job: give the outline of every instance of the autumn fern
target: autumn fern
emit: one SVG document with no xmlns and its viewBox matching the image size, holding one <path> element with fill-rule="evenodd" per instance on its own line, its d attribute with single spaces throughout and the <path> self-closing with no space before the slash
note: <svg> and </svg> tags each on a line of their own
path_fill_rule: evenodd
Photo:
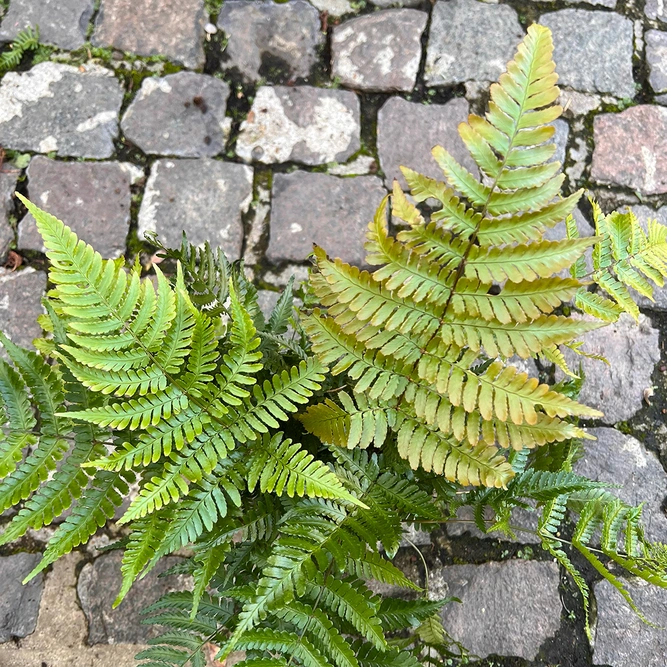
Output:
<svg viewBox="0 0 667 667">
<path fill-rule="evenodd" d="M 584 435 L 583 431 L 565 420 L 569 417 L 596 417 L 600 413 L 552 390 L 513 366 L 512 357 L 528 358 L 565 343 L 601 324 L 557 314 L 558 306 L 574 297 L 583 286 L 577 279 L 557 275 L 574 264 L 595 241 L 595 237 L 545 241 L 542 233 L 569 215 L 582 193 L 563 200 L 559 196 L 563 179 L 557 162 L 550 161 L 555 151 L 552 122 L 561 114 L 561 108 L 552 104 L 558 97 L 549 31 L 533 25 L 507 70 L 491 88 L 491 103 L 486 118 L 471 115 L 458 131 L 480 170 L 481 179 L 464 168 L 441 146 L 432 153 L 445 174 L 446 184 L 403 168 L 414 202 L 435 202 L 436 209 L 429 222 L 395 182 L 391 209 L 393 218 L 408 225 L 394 238 L 388 233 L 388 199 L 381 204 L 366 237 L 366 264 L 379 267 L 370 273 L 327 258 L 323 250 L 315 250 L 316 269 L 310 283 L 324 310 L 317 310 L 304 322 L 318 357 L 336 373 L 347 372 L 357 394 L 367 394 L 376 419 L 384 408 L 383 423 L 391 419 L 401 452 L 413 466 L 442 473 L 451 481 L 505 487 L 513 471 L 495 446 L 519 449 Z"/>
<path fill-rule="evenodd" d="M 555 154 L 553 122 L 561 113 L 550 30 L 533 24 L 498 83 L 493 84 L 486 117 L 471 114 L 458 130 L 478 169 L 475 174 L 464 168 L 441 146 L 433 148 L 433 157 L 445 174 L 442 182 L 402 167 L 409 195 L 395 181 L 392 195 L 384 199 L 366 233 L 366 271 L 327 257 L 325 249 L 315 247 L 311 289 L 319 306 L 303 321 L 316 354 L 334 375 L 344 374 L 354 394 L 342 392 L 308 408 L 301 419 L 307 429 L 324 442 L 346 448 L 393 447 L 419 476 L 434 473 L 464 487 L 475 487 L 448 504 L 453 516 L 460 505 L 472 505 L 480 530 L 509 532 L 511 510 L 533 502 L 541 514 L 539 533 L 543 545 L 573 576 L 587 602 L 589 589 L 558 540 L 568 510 L 577 518 L 573 546 L 631 602 L 626 589 L 609 567 L 610 561 L 657 585 L 667 586 L 663 548 L 646 542 L 640 527 L 640 509 L 626 506 L 601 485 L 571 473 L 571 456 L 553 456 L 550 465 L 538 471 L 533 449 L 573 451 L 572 439 L 590 438 L 576 420 L 603 416 L 561 387 L 551 387 L 517 368 L 515 359 L 540 358 L 574 376 L 564 361 L 563 346 L 579 352 L 580 336 L 626 313 L 639 316 L 631 289 L 652 299 L 652 283 L 662 286 L 667 270 L 667 228 L 652 220 L 645 232 L 631 212 L 606 215 L 592 201 L 596 236 L 580 237 L 571 215 L 583 192 L 561 197 L 563 178 Z M 566 239 L 545 240 L 545 231 L 565 221 Z M 583 312 L 569 314 L 561 306 L 571 305 Z M 587 269 L 586 252 L 592 252 L 592 270 Z M 400 230 L 393 237 L 389 232 L 389 221 Z"/>
</svg>

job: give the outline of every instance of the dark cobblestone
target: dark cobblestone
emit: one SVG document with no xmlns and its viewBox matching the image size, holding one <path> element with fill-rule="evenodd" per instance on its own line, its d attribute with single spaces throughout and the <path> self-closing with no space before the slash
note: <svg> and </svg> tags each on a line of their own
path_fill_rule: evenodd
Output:
<svg viewBox="0 0 667 667">
<path fill-rule="evenodd" d="M 323 246 L 332 257 L 340 257 L 346 261 L 358 265 L 363 262 L 364 254 L 363 248 L 364 232 L 382 198 L 386 192 L 379 178 L 372 176 L 341 178 L 324 174 L 295 172 L 291 174 L 276 174 L 273 185 L 270 236 L 267 257 L 272 262 L 285 260 L 302 261 L 312 251 L 313 243 Z M 344 220 L 345 233 L 341 233 L 339 225 Z M 303 217 L 302 212 L 307 209 L 309 214 Z"/>
<path fill-rule="evenodd" d="M 37 155 L 31 162 L 27 170 L 28 182 L 28 196 L 40 206 L 68 224 L 84 241 L 95 244 L 95 248 L 106 258 L 115 258 L 124 254 L 130 223 L 130 188 L 131 178 L 127 168 L 117 162 L 84 163 L 56 161 Z M 19 224 L 18 248 L 44 252 L 43 243 L 31 214 L 27 214 Z"/>
<path fill-rule="evenodd" d="M 118 117 L 123 95 L 119 82 L 109 70 L 95 65 L 88 65 L 80 69 L 63 63 L 44 62 L 21 74 L 14 72 L 7 73 L 0 84 L 0 145 L 8 149 L 97 159 L 110 157 L 114 151 L 113 141 L 118 134 Z"/>
<path fill-rule="evenodd" d="M 207 20 L 204 0 L 102 0 L 92 41 L 96 46 L 111 46 L 117 49 L 145 56 L 164 56 L 193 69 L 204 65 L 204 27 Z"/>
<path fill-rule="evenodd" d="M 120 588 L 122 578 L 120 569 L 122 556 L 118 551 L 100 556 L 92 563 L 84 566 L 78 579 L 77 592 L 88 623 L 88 644 L 143 643 L 161 633 L 159 628 L 141 623 L 141 610 L 168 592 L 185 588 L 187 578 L 180 576 L 166 578 L 158 576 L 182 560 L 172 557 L 163 558 L 142 581 L 142 585 L 133 587 L 119 607 L 114 610 L 112 605 Z"/>
<path fill-rule="evenodd" d="M 317 50 L 325 39 L 320 30 L 320 19 L 318 11 L 305 0 L 290 0 L 281 4 L 268 0 L 228 0 L 223 5 L 218 21 L 218 27 L 224 31 L 228 39 L 223 65 L 224 69 L 235 68 L 248 80 L 257 80 L 263 75 L 270 74 L 271 64 L 285 79 L 306 78 L 317 61 Z"/>
<path fill-rule="evenodd" d="M 243 235 L 242 214 L 248 209 L 252 195 L 252 169 L 242 165 L 203 158 L 198 160 L 157 160 L 152 166 L 139 215 L 139 237 L 143 238 L 146 231 L 156 231 L 161 241 L 168 246 L 176 247 L 180 244 L 184 229 L 190 242 L 197 245 L 207 240 L 221 247 L 231 260 L 240 257 Z"/>
<path fill-rule="evenodd" d="M 43 575 L 36 576 L 28 585 L 22 585 L 22 581 L 37 564 L 41 558 L 39 554 L 19 553 L 15 555 L 0 558 L 0 576 L 3 582 L 0 588 L 0 643 L 6 642 L 11 639 L 25 637 L 34 631 L 36 625 L 43 585 Z"/>
<path fill-rule="evenodd" d="M 139 92 L 129 107 L 122 120 L 121 127 L 125 136 L 147 154 L 183 157 L 211 157 L 223 152 L 231 125 L 231 119 L 226 118 L 227 99 L 230 91 L 228 84 L 216 78 L 190 72 L 181 72 L 162 78 L 150 77 L 145 79 Z"/>
<path fill-rule="evenodd" d="M 332 39 L 332 73 L 343 85 L 355 89 L 373 91 L 410 91 L 414 87 L 421 58 L 421 36 L 426 26 L 428 16 L 424 12 L 408 9 L 390 9 L 350 20 L 336 27 Z"/>
<path fill-rule="evenodd" d="M 82 46 L 86 40 L 86 35 L 89 22 L 92 17 L 95 4 L 94 0 L 12 0 L 0 27 L 0 42 L 12 42 L 19 33 L 29 27 L 39 26 L 40 43 L 52 44 L 64 49 L 76 49 Z"/>
</svg>

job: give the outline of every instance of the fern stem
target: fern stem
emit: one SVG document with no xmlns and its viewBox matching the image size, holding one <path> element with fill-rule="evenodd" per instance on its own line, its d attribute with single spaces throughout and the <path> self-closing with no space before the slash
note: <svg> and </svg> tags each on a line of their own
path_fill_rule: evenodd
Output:
<svg viewBox="0 0 667 667">
<path fill-rule="evenodd" d="M 422 552 L 417 546 L 417 545 L 408 538 L 403 535 L 403 539 L 411 545 L 415 550 L 418 554 L 421 560 L 424 567 L 425 576 L 424 587 L 424 596 L 427 597 L 429 590 L 429 573 L 428 566 Z"/>
<path fill-rule="evenodd" d="M 420 520 L 418 524 L 435 524 L 458 523 L 478 524 L 475 520 L 469 519 L 449 518 L 451 519 L 435 520 Z M 544 535 L 539 532 L 540 531 L 510 524 L 508 526 L 511 530 L 520 532 L 529 533 L 541 538 Z M 559 542 L 573 546 L 578 549 L 578 546 L 569 540 L 549 534 L 547 539 L 553 539 Z M 598 553 L 605 556 L 607 554 L 602 550 L 591 547 L 586 547 L 591 551 Z M 494 523 L 494 521 L 490 519 L 485 519 L 484 523 Z M 631 557 L 621 552 L 618 552 L 619 555 L 626 557 Z M 408 538 L 404 538 L 408 542 Z"/>
<path fill-rule="evenodd" d="M 324 575 L 322 585 L 319 591 L 312 608 L 313 612 L 310 614 L 309 619 L 304 625 L 298 637 L 299 643 L 301 643 L 313 617 L 314 612 L 318 609 L 320 601 L 324 592 L 326 589 L 326 582 L 331 573 L 333 561 L 328 567 Z M 295 655 L 294 651 L 290 656 L 289 660 L 287 663 L 286 667 L 290 667 L 293 661 Z"/>
</svg>

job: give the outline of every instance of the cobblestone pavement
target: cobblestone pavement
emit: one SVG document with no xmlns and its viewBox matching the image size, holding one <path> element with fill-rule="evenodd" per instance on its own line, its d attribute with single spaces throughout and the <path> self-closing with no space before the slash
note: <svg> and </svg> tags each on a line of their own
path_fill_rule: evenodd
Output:
<svg viewBox="0 0 667 667">
<path fill-rule="evenodd" d="M 149 262 L 152 251 L 142 240 L 145 231 L 157 231 L 167 243 L 178 243 L 183 227 L 195 244 L 209 239 L 233 257 L 244 257 L 263 290 L 266 305 L 291 275 L 306 276 L 306 256 L 314 240 L 349 261 L 361 262 L 363 229 L 402 163 L 438 177 L 428 152 L 434 143 L 443 143 L 465 163 L 469 160 L 456 133 L 457 124 L 486 103 L 488 82 L 496 78 L 529 24 L 538 19 L 553 30 L 566 112 L 555 128 L 569 192 L 583 185 L 595 194 L 605 209 L 628 204 L 641 216 L 667 222 L 667 20 L 663 0 L 511 0 L 498 4 L 467 0 L 294 0 L 279 4 L 266 0 L 61 0 L 1 0 L 0 41 L 8 42 L 27 25 L 39 25 L 43 41 L 53 46 L 49 57 L 0 79 L 0 145 L 8 152 L 0 173 L 0 261 L 11 264 L 22 258 L 20 270 L 0 269 L 0 327 L 24 345 L 39 333 L 34 322 L 47 281 L 41 243 L 32 220 L 11 196 L 16 188 L 61 218 L 106 255 Z M 436 594 L 460 596 L 465 604 L 446 607 L 445 620 L 453 635 L 491 665 L 661 667 L 667 663 L 667 633 L 639 623 L 608 584 L 589 572 L 596 603 L 595 644 L 590 646 L 582 630 L 582 606 L 565 574 L 542 552 L 531 533 L 520 533 L 516 541 L 500 541 L 478 534 L 463 517 L 439 533 L 414 535 L 431 569 L 431 587 Z M 126 667 L 150 633 L 138 623 L 138 607 L 183 582 L 147 578 L 117 611 L 110 610 L 118 580 L 117 556 L 96 551 L 114 536 L 105 531 L 26 588 L 19 584 L 52 530 L 44 529 L 0 553 L 0 667 Z M 588 336 L 587 350 L 605 353 L 611 365 L 584 360 L 587 381 L 583 399 L 606 413 L 579 469 L 586 474 L 625 485 L 620 493 L 631 502 L 644 501 L 648 534 L 667 543 L 667 425 L 667 289 L 652 303 L 644 299 L 639 324 L 628 319 Z M 657 625 L 667 626 L 667 591 L 635 586 L 640 605 Z M 416 568 L 416 555 L 407 548 L 399 553 L 405 567 Z M 577 218 L 583 233 L 592 233 L 584 205 Z M 525 512 L 522 525 L 535 527 L 534 515 Z"/>
</svg>

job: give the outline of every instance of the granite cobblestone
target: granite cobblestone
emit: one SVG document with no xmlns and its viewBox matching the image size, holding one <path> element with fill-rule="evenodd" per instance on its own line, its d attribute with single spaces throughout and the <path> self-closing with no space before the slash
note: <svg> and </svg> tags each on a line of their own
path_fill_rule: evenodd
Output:
<svg viewBox="0 0 667 667">
<path fill-rule="evenodd" d="M 532 16 L 552 28 L 565 117 L 556 122 L 556 158 L 565 164 L 568 194 L 580 186 L 593 190 L 607 209 L 628 203 L 645 226 L 649 218 L 667 221 L 667 11 L 662 0 L 635 3 L 612 0 L 495 3 L 476 0 L 286 0 L 227 0 L 221 4 L 202 0 L 10 0 L 0 22 L 0 44 L 10 42 L 25 26 L 39 24 L 42 40 L 56 50 L 47 62 L 23 64 L 0 78 L 0 146 L 9 154 L 0 164 L 0 265 L 0 316 L 0 328 L 26 347 L 41 332 L 35 322 L 47 284 L 41 246 L 32 220 L 12 197 L 16 188 L 59 216 L 107 256 L 134 259 L 147 231 L 156 231 L 166 244 L 179 244 L 183 227 L 192 242 L 219 244 L 232 259 L 243 257 L 262 285 L 261 308 L 268 313 L 291 275 L 299 282 L 307 277 L 307 256 L 315 242 L 354 264 L 363 265 L 363 233 L 381 199 L 404 164 L 436 178 L 442 176 L 429 151 L 441 143 L 470 170 L 476 170 L 456 133 L 457 125 L 486 104 L 488 85 L 500 74 Z M 421 531 L 412 541 L 436 560 L 429 583 L 431 596 L 457 595 L 480 612 L 473 624 L 467 604 L 445 607 L 445 626 L 479 656 L 498 654 L 523 665 L 568 664 L 572 657 L 560 641 L 569 611 L 562 607 L 562 572 L 537 549 L 537 537 L 528 531 L 502 543 L 503 553 L 462 514 L 437 537 Z M 128 605 L 110 612 L 118 574 L 117 555 L 78 549 L 26 590 L 17 585 L 45 534 L 36 531 L 13 552 L 0 554 L 0 665 L 15 667 L 129 667 L 147 636 L 137 622 L 136 610 L 166 588 L 162 578 L 143 582 Z M 620 496 L 632 504 L 643 499 L 649 537 L 667 542 L 665 450 L 660 460 L 640 434 L 667 432 L 666 291 L 657 290 L 655 301 L 639 298 L 642 316 L 590 334 L 586 350 L 605 353 L 612 365 L 567 354 L 573 369 L 581 361 L 587 377 L 582 399 L 607 414 L 576 471 L 624 487 Z M 664 667 L 665 634 L 638 623 L 606 582 L 594 585 L 597 614 L 595 642 L 576 655 L 580 667 Z M 630 585 L 640 605 L 657 624 L 667 625 L 665 592 Z M 486 561 L 452 565 L 448 548 L 471 540 Z M 529 531 L 535 528 L 535 513 L 525 512 L 516 521 Z M 580 228 L 589 232 L 584 203 L 576 215 Z M 562 234 L 562 226 L 548 232 L 549 239 Z"/>
</svg>

